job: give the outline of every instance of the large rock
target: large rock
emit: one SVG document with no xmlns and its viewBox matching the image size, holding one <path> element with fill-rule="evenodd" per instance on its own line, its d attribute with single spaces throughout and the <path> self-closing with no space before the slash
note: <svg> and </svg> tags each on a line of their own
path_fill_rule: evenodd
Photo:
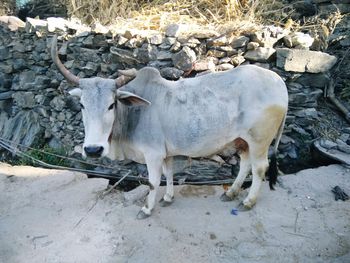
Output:
<svg viewBox="0 0 350 263">
<path fill-rule="evenodd" d="M 50 32 L 61 31 L 65 31 L 66 29 L 66 20 L 62 18 L 58 17 L 50 17 L 48 18 L 47 19 L 47 23 L 48 31 Z"/>
<path fill-rule="evenodd" d="M 5 23 L 11 31 L 15 31 L 19 29 L 19 28 L 23 28 L 25 27 L 25 23 L 20 19 L 14 16 L 0 16 L 0 22 Z"/>
<path fill-rule="evenodd" d="M 109 51 L 113 54 L 113 58 L 114 62 L 121 63 L 129 65 L 136 65 L 134 64 L 140 63 L 133 53 L 133 52 L 112 46 Z"/>
<path fill-rule="evenodd" d="M 317 73 L 325 72 L 331 69 L 337 61 L 336 57 L 325 53 L 316 51 L 300 50 L 293 50 L 285 48 L 277 49 L 277 67 L 281 68 L 286 71 L 298 72 L 302 72 Z"/>
<path fill-rule="evenodd" d="M 26 24 L 25 23 L 25 28 L 26 32 L 31 33 L 33 33 L 37 31 L 47 31 L 47 28 L 48 22 L 44 20 L 36 19 L 31 18 L 27 17 Z"/>
<path fill-rule="evenodd" d="M 2 124 L 2 128 L 0 131 L 0 136 L 4 138 L 12 141 L 15 143 L 20 143 L 26 146 L 31 146 L 35 141 L 39 139 L 43 129 L 39 123 L 39 115 L 35 112 L 31 110 L 27 111 L 21 111 L 17 113 L 15 117 L 9 118 L 6 122 Z"/>
<path fill-rule="evenodd" d="M 261 62 L 265 62 L 269 60 L 276 51 L 275 49 L 271 48 L 258 47 L 257 49 L 253 50 L 249 50 L 244 56 L 245 59 L 253 61 Z"/>
<path fill-rule="evenodd" d="M 35 105 L 36 104 L 34 98 L 34 94 L 31 92 L 17 92 L 12 95 L 12 96 L 16 105 L 23 108 L 33 108 Z"/>
<path fill-rule="evenodd" d="M 0 46 L 0 61 L 5 60 L 11 57 L 11 54 L 8 48 L 3 46 Z"/>
<path fill-rule="evenodd" d="M 135 49 L 134 56 L 136 56 L 139 62 L 146 64 L 147 63 L 150 61 L 158 59 L 157 58 L 157 56 L 158 50 L 156 46 L 148 44 L 144 44 L 141 48 Z"/>
<path fill-rule="evenodd" d="M 190 70 L 192 67 L 193 62 L 196 60 L 196 55 L 194 51 L 191 48 L 187 47 L 183 47 L 183 49 L 177 53 L 172 56 L 172 59 L 174 66 L 181 70 L 186 71 Z"/>
</svg>

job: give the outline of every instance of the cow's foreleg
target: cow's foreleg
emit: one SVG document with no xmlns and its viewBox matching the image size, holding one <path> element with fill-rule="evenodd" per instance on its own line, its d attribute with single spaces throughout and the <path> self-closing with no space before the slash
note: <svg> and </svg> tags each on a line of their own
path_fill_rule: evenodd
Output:
<svg viewBox="0 0 350 263">
<path fill-rule="evenodd" d="M 164 207 L 169 205 L 172 204 L 174 197 L 173 177 L 173 159 L 171 156 L 164 161 L 162 169 L 163 169 L 163 173 L 166 178 L 167 185 L 166 186 L 166 192 L 164 196 L 160 201 L 160 205 Z"/>
<path fill-rule="evenodd" d="M 146 203 L 138 214 L 137 217 L 139 219 L 143 219 L 150 216 L 153 208 L 154 208 L 155 204 L 155 200 L 158 188 L 159 188 L 161 176 L 162 172 L 163 158 L 158 158 L 151 156 L 153 157 L 146 157 L 146 163 L 149 176 L 150 191 L 147 197 L 147 199 Z"/>
<path fill-rule="evenodd" d="M 222 194 L 223 195 L 219 198 L 223 201 L 231 201 L 236 197 L 239 192 L 244 181 L 251 169 L 251 166 L 248 152 L 242 152 L 240 155 L 240 169 L 238 174 L 233 184 L 226 193 Z"/>
</svg>

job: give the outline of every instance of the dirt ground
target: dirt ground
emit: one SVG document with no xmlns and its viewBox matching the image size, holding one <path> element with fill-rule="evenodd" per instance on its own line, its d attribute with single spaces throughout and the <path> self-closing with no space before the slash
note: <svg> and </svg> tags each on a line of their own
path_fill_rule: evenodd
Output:
<svg viewBox="0 0 350 263">
<path fill-rule="evenodd" d="M 171 207 L 156 207 L 152 217 L 142 220 L 137 220 L 136 215 L 140 208 L 141 202 L 134 204 L 126 201 L 124 193 L 117 191 L 110 193 L 102 199 L 97 197 L 107 187 L 108 181 L 103 179 L 88 179 L 85 175 L 71 172 L 40 169 L 29 167 L 13 167 L 0 163 L 0 262 L 68 262 L 153 262 L 321 262 L 350 262 L 350 201 L 335 201 L 331 188 L 338 185 L 350 194 L 350 174 L 348 168 L 338 165 L 305 170 L 298 173 L 280 177 L 281 183 L 275 191 L 270 191 L 265 182 L 257 206 L 249 212 L 243 212 L 233 215 L 229 212 L 240 202 L 223 203 L 218 199 L 224 189 L 218 186 L 176 186 L 176 199 Z M 244 197 L 247 191 L 242 191 L 240 199 Z M 162 187 L 159 196 L 165 191 Z"/>
</svg>

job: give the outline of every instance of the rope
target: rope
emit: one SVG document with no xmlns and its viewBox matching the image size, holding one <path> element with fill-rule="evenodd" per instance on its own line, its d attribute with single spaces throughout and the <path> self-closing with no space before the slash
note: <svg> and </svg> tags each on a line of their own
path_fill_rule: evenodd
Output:
<svg viewBox="0 0 350 263">
<path fill-rule="evenodd" d="M 109 179 L 119 179 L 116 185 L 120 184 L 122 180 L 136 181 L 140 183 L 149 184 L 148 179 L 143 177 L 139 176 L 130 175 L 132 171 L 128 169 L 124 169 L 120 168 L 112 167 L 100 164 L 96 164 L 88 162 L 75 158 L 65 156 L 53 153 L 47 152 L 43 150 L 33 148 L 4 138 L 0 137 L 0 147 L 19 157 L 24 157 L 30 159 L 33 163 L 49 169 L 66 170 L 74 172 L 79 172 L 98 177 Z M 76 161 L 84 164 L 93 165 L 97 168 L 99 167 L 113 170 L 113 172 L 90 170 L 63 166 L 50 164 L 33 157 L 19 149 L 18 146 L 22 147 L 26 149 L 38 151 L 38 152 L 57 157 L 67 160 Z M 233 183 L 233 179 L 214 180 L 200 181 L 187 181 L 183 179 L 174 180 L 174 184 L 183 185 L 181 184 L 189 185 L 187 184 L 196 185 L 216 185 L 229 184 Z M 126 172 L 126 175 L 116 175 L 115 172 Z M 161 179 L 162 184 L 166 182 L 165 179 Z"/>
</svg>

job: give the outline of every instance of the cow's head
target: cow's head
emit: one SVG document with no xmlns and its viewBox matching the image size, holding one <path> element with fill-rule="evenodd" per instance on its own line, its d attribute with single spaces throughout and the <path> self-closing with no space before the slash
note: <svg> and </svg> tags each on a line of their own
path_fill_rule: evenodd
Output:
<svg viewBox="0 0 350 263">
<path fill-rule="evenodd" d="M 85 133 L 83 148 L 83 156 L 97 158 L 105 156 L 109 153 L 110 141 L 112 134 L 113 125 L 116 117 L 116 109 L 120 103 L 130 106 L 137 105 L 148 105 L 151 103 L 131 92 L 123 91 L 118 89 L 136 76 L 136 69 L 120 71 L 121 76 L 116 79 L 107 79 L 98 77 L 92 78 L 79 78 L 67 70 L 59 59 L 57 52 L 57 36 L 54 36 L 52 41 L 51 54 L 53 61 L 59 70 L 66 79 L 73 84 L 77 85 L 78 87 L 70 91 L 70 95 L 79 97 L 81 106 Z"/>
</svg>

